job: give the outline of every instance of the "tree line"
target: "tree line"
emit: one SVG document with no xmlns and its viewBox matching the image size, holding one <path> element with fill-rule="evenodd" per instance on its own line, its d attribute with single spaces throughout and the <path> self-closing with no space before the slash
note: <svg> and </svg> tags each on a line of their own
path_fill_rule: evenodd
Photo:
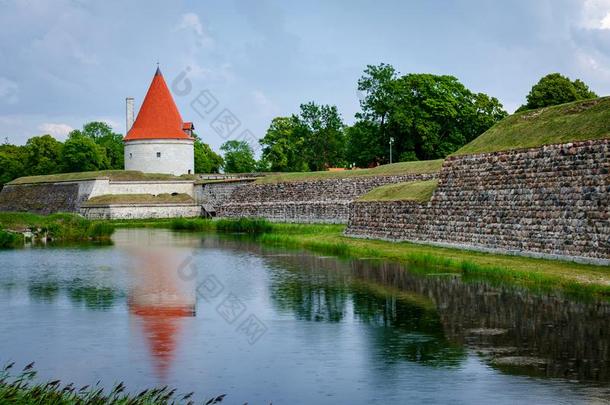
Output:
<svg viewBox="0 0 610 405">
<path fill-rule="evenodd" d="M 336 107 L 309 102 L 300 106 L 300 111 L 288 117 L 277 117 L 273 119 L 264 137 L 260 140 L 262 155 L 259 161 L 255 161 L 252 149 L 244 142 L 231 141 L 230 147 L 225 149 L 225 161 L 228 152 L 238 154 L 242 163 L 232 167 L 233 172 L 264 171 L 296 171 L 325 170 L 331 167 L 370 167 L 391 162 L 436 159 L 445 157 L 480 135 L 508 115 L 498 99 L 483 93 L 475 93 L 467 88 L 454 76 L 426 74 L 400 74 L 390 64 L 368 65 L 358 82 L 361 112 L 357 112 L 353 126 L 345 125 Z M 517 112 L 598 97 L 580 78 L 573 81 L 557 72 L 541 78 L 531 89 L 524 103 Z"/>
<path fill-rule="evenodd" d="M 20 146 L 11 144 L 7 141 L 0 145 L 0 186 L 18 177 L 74 172 L 109 170 L 122 170 L 124 166 L 124 152 L 123 135 L 113 132 L 111 127 L 103 122 L 91 122 L 84 125 L 82 129 L 72 130 L 64 142 L 60 142 L 49 134 L 29 138 L 25 145 Z M 204 143 L 195 134 L 195 171 L 201 173 L 217 173 L 221 170 L 223 163 L 223 158 L 212 150 L 209 145 Z"/>
<path fill-rule="evenodd" d="M 345 124 L 336 106 L 310 102 L 301 104 L 298 112 L 287 117 L 275 117 L 260 142 L 262 156 L 256 161 L 253 146 L 242 140 L 230 140 L 221 145 L 219 155 L 195 134 L 195 173 L 272 171 L 276 172 L 325 170 L 332 167 L 371 167 L 390 162 L 390 150 L 393 162 L 443 158 L 477 137 L 507 115 L 497 98 L 470 90 L 454 76 L 426 74 L 401 74 L 388 64 L 368 65 L 357 83 L 361 109 L 356 115 L 354 125 Z M 0 185 L 22 176 L 124 168 L 123 136 L 113 132 L 108 123 L 92 122 L 84 125 L 82 129 L 72 131 L 65 142 L 61 142 L 49 135 L 31 137 L 23 147 L 6 143 L 0 146 Z M 541 78 L 531 89 L 524 103 L 517 112 L 597 97 L 581 79 L 572 80 L 558 73 L 552 73 Z"/>
</svg>

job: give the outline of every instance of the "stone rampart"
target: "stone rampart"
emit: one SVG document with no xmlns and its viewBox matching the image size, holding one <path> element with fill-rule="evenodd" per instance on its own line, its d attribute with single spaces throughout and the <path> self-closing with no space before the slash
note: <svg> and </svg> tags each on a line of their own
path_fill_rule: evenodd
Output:
<svg viewBox="0 0 610 405">
<path fill-rule="evenodd" d="M 279 222 L 319 223 L 346 223 L 348 219 L 349 203 L 372 189 L 385 184 L 417 180 L 428 180 L 436 177 L 436 173 L 393 176 L 368 176 L 331 179 L 282 182 L 278 183 L 250 184 L 237 188 L 225 202 L 217 208 L 217 215 L 221 217 L 257 217 Z"/>
<path fill-rule="evenodd" d="M 201 184 L 195 184 L 194 189 L 194 198 L 196 202 L 209 207 L 217 208 L 228 199 L 235 190 L 245 185 L 252 183 L 256 178 L 251 179 L 228 179 L 223 181 L 205 182 Z"/>
<path fill-rule="evenodd" d="M 17 211 L 47 214 L 58 212 L 79 212 L 83 203 L 92 197 L 111 194 L 169 194 L 174 193 L 194 195 L 194 186 L 193 181 L 174 180 L 170 181 L 112 181 L 107 178 L 100 178 L 91 180 L 67 181 L 48 183 L 16 184 L 6 184 L 0 193 L 0 211 Z"/>
<path fill-rule="evenodd" d="M 83 182 L 47 183 L 39 184 L 13 185 L 5 185 L 0 194 L 0 211 L 9 211 L 30 212 L 42 214 L 48 214 L 58 212 L 77 212 L 81 204 L 89 198 L 89 194 L 93 187 L 94 181 L 85 181 Z"/>
<path fill-rule="evenodd" d="M 103 219 L 138 219 L 161 218 L 194 217 L 201 216 L 201 206 L 197 204 L 189 204 L 173 203 L 171 204 L 117 204 L 95 205 L 85 205 L 80 209 L 80 213 L 87 218 L 92 220 Z"/>
<path fill-rule="evenodd" d="M 445 161 L 439 177 L 439 184 L 429 203 L 421 204 L 405 201 L 379 202 L 354 202 L 350 205 L 349 224 L 345 234 L 350 236 L 431 243 L 479 250 L 557 258 L 567 258 L 580 261 L 610 263 L 610 224 L 609 220 L 610 186 L 609 177 L 610 139 L 546 146 L 538 148 L 464 156 L 450 157 Z"/>
</svg>

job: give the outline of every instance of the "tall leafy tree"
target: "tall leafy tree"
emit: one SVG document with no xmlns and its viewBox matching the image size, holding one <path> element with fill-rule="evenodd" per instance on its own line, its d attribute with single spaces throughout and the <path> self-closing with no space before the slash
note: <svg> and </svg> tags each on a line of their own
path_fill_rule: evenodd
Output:
<svg viewBox="0 0 610 405">
<path fill-rule="evenodd" d="M 238 173 L 253 172 L 256 167 L 256 161 L 254 158 L 254 153 L 251 147 L 246 141 L 231 140 L 224 143 L 220 148 L 224 155 L 224 161 L 223 168 L 225 173 Z"/>
<path fill-rule="evenodd" d="M 521 111 L 562 104 L 569 102 L 599 97 L 583 82 L 579 79 L 572 81 L 569 78 L 558 73 L 551 73 L 541 78 L 532 88 L 526 98 L 526 104 L 520 107 L 517 111 Z"/>
<path fill-rule="evenodd" d="M 87 123 L 83 126 L 82 130 L 75 130 L 71 132 L 71 134 L 84 136 L 90 138 L 98 145 L 104 149 L 109 162 L 108 169 L 115 169 L 119 170 L 124 168 L 124 149 L 123 136 L 113 132 L 111 127 L 107 123 L 95 121 Z"/>
<path fill-rule="evenodd" d="M 324 105 L 319 105 L 312 102 L 300 105 L 301 111 L 298 121 L 297 130 L 303 132 L 302 137 L 304 141 L 304 152 L 309 168 L 313 170 L 324 170 L 330 167 L 345 166 L 345 146 L 344 125 L 338 112 L 336 106 Z"/>
<path fill-rule="evenodd" d="M 380 164 L 383 160 L 386 153 L 387 145 L 385 141 L 385 137 L 380 136 L 380 124 L 374 121 L 366 120 L 361 120 L 346 128 L 347 148 L 346 153 L 346 157 L 348 165 L 354 165 L 358 167 L 371 167 Z"/>
<path fill-rule="evenodd" d="M 192 134 L 195 138 L 194 149 L 194 165 L 195 173 L 219 173 L 223 163 L 223 158 L 212 150 L 210 146 L 202 141 L 196 134 Z"/>
<path fill-rule="evenodd" d="M 401 160 L 431 159 L 445 157 L 486 130 L 496 122 L 504 117 L 506 113 L 497 99 L 481 93 L 473 93 L 452 76 L 427 74 L 409 74 L 401 76 L 389 65 L 382 64 L 378 66 L 368 66 L 358 83 L 358 87 L 362 94 L 361 106 L 362 112 L 356 115 L 357 123 L 349 133 L 348 151 L 350 159 L 357 150 L 359 165 L 368 165 L 388 162 L 390 140 L 393 140 L 393 154 Z"/>
<path fill-rule="evenodd" d="M 273 119 L 265 135 L 259 142 L 263 147 L 261 160 L 265 162 L 270 171 L 305 171 L 310 170 L 304 156 L 304 131 L 301 130 L 301 124 L 297 116 L 290 117 L 277 117 Z"/>
<path fill-rule="evenodd" d="M 62 152 L 63 172 L 70 172 L 93 171 L 108 169 L 109 163 L 105 148 L 100 146 L 90 137 L 77 133 L 72 133 L 64 144 Z"/>
<path fill-rule="evenodd" d="M 41 175 L 58 173 L 62 171 L 61 156 L 63 144 L 50 135 L 31 137 L 27 142 L 25 147 L 26 161 L 25 165 L 28 175 Z"/>
<path fill-rule="evenodd" d="M 25 146 L 16 146 L 6 142 L 0 146 L 0 188 L 5 184 L 19 177 L 23 176 L 26 172 L 27 152 Z"/>
<path fill-rule="evenodd" d="M 345 152 L 346 142 L 343 123 L 340 114 L 335 106 L 325 105 L 319 105 L 313 102 L 300 105 L 300 114 L 289 117 L 278 117 L 273 120 L 265 136 L 259 141 L 263 147 L 262 157 L 271 171 L 293 171 L 324 170 L 330 167 L 345 166 Z"/>
</svg>

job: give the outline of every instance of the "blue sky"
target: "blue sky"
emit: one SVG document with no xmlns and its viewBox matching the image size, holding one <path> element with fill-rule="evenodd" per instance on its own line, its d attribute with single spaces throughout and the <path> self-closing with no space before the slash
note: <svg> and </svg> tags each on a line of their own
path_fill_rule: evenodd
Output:
<svg viewBox="0 0 610 405">
<path fill-rule="evenodd" d="M 610 94 L 610 0 L 519 0 L 502 2 L 485 0 L 371 1 L 174 1 L 0 0 L 0 139 L 23 144 L 28 137 L 48 132 L 62 140 L 69 130 L 92 120 L 108 121 L 118 132 L 124 133 L 124 98 L 133 95 L 138 109 L 158 62 L 185 120 L 194 122 L 201 137 L 216 149 L 225 140 L 209 124 L 226 107 L 241 123 L 229 137 L 240 137 L 246 129 L 255 137 L 262 137 L 273 117 L 296 112 L 300 103 L 311 101 L 336 105 L 348 124 L 359 109 L 356 82 L 367 64 L 390 63 L 401 73 L 426 72 L 455 75 L 471 90 L 496 96 L 511 113 L 522 103 L 531 86 L 544 74 L 557 71 L 585 81 L 600 95 Z M 218 102 L 214 110 L 200 117 L 190 104 L 204 91 Z M 189 93 L 184 80 L 172 81 L 188 70 Z"/>
</svg>

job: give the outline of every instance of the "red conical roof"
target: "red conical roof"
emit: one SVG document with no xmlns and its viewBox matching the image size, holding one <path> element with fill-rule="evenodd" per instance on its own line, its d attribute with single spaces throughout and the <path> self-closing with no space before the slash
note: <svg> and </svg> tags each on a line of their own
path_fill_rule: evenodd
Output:
<svg viewBox="0 0 610 405">
<path fill-rule="evenodd" d="M 150 139 L 192 139 L 188 134 L 183 131 L 183 122 L 180 114 L 159 68 L 157 68 L 151 84 L 140 109 L 137 117 L 132 127 L 128 132 L 124 139 L 124 141 Z"/>
</svg>

